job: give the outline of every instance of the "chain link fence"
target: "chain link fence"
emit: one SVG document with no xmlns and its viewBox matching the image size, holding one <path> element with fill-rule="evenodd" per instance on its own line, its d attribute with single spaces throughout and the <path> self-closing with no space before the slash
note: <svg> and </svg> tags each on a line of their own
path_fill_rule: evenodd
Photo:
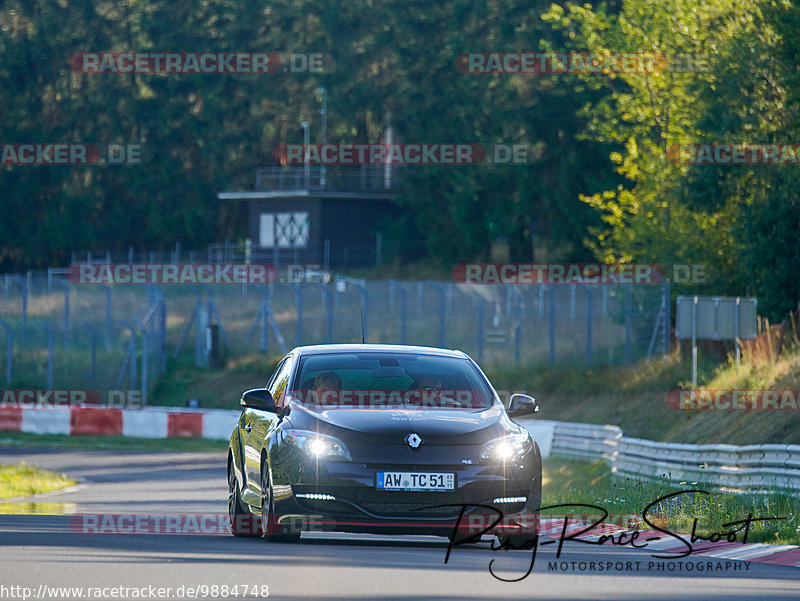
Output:
<svg viewBox="0 0 800 601">
<path fill-rule="evenodd" d="M 148 394 L 174 358 L 182 358 L 202 368 L 220 365 L 226 360 L 260 353 L 279 355 L 298 345 L 361 342 L 363 336 L 368 343 L 394 343 L 462 349 L 483 365 L 625 364 L 667 353 L 669 342 L 669 285 L 477 285 L 430 281 L 369 281 L 337 275 L 312 281 L 260 285 L 76 285 L 51 272 L 47 274 L 5 275 L 0 282 L 0 367 L 4 390 L 44 389 L 92 391 L 90 399 L 102 403 L 148 402 Z"/>
</svg>

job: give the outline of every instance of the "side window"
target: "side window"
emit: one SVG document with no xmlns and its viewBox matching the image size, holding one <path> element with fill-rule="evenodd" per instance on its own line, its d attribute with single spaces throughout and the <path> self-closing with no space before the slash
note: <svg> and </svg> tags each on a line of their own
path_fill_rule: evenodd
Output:
<svg viewBox="0 0 800 601">
<path fill-rule="evenodd" d="M 287 357 L 277 368 L 275 374 L 268 384 L 267 387 L 276 403 L 277 407 L 283 407 L 285 403 L 285 396 L 286 388 L 290 375 L 292 367 L 294 363 L 291 357 Z"/>
<path fill-rule="evenodd" d="M 282 360 L 276 367 L 275 371 L 273 373 L 270 377 L 265 387 L 272 392 L 272 387 L 274 383 L 286 362 L 290 359 L 287 357 Z"/>
</svg>

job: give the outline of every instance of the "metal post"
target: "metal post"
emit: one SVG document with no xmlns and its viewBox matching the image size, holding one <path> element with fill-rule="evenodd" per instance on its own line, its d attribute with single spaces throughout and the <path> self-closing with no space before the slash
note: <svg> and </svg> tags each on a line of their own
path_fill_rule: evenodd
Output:
<svg viewBox="0 0 800 601">
<path fill-rule="evenodd" d="M 122 325 L 131 332 L 131 338 L 129 342 L 129 348 L 128 352 L 130 357 L 130 367 L 131 369 L 130 374 L 131 390 L 135 390 L 136 384 L 137 369 L 136 364 L 137 360 L 136 353 L 137 344 L 136 339 L 136 331 L 134 327 L 125 320 L 121 320 Z"/>
<path fill-rule="evenodd" d="M 324 146 L 327 142 L 327 91 L 325 87 L 319 87 L 318 91 L 322 96 L 322 105 L 320 109 L 321 121 L 321 131 L 322 143 Z M 326 185 L 326 167 L 323 163 L 320 170 L 320 186 L 324 189 Z"/>
<path fill-rule="evenodd" d="M 395 311 L 395 300 L 396 282 L 394 279 L 390 279 L 389 284 L 389 311 L 390 315 L 394 315 Z"/>
<path fill-rule="evenodd" d="M 111 350 L 111 330 L 112 326 L 111 317 L 111 289 L 109 285 L 104 285 L 105 291 L 105 344 L 107 352 Z"/>
<path fill-rule="evenodd" d="M 544 315 L 544 295 L 546 287 L 540 284 L 538 287 L 539 298 L 538 299 L 538 319 L 542 319 Z"/>
<path fill-rule="evenodd" d="M 160 371 L 161 375 L 166 375 L 166 359 L 167 355 L 166 340 L 166 333 L 167 311 L 165 298 L 161 294 L 159 301 L 159 334 L 160 356 Z"/>
<path fill-rule="evenodd" d="M 21 327 L 21 343 L 24 347 L 26 343 L 27 325 L 27 316 L 28 294 L 28 287 L 24 280 L 18 276 L 14 276 L 14 282 L 18 284 L 21 290 L 22 311 L 21 320 L 22 318 Z"/>
<path fill-rule="evenodd" d="M 66 347 L 69 342 L 70 312 L 69 291 L 70 293 L 69 285 L 65 282 L 61 280 L 56 280 L 56 282 L 64 288 L 64 312 L 62 330 L 62 346 Z"/>
<path fill-rule="evenodd" d="M 625 357 L 625 364 L 629 364 L 631 360 L 632 327 L 632 295 L 630 286 L 625 286 L 625 347 L 624 351 Z"/>
<path fill-rule="evenodd" d="M 300 285 L 296 283 L 294 286 L 297 316 L 297 337 L 296 346 L 302 346 L 302 324 L 303 316 L 302 293 Z"/>
<path fill-rule="evenodd" d="M 400 334 L 400 344 L 406 344 L 407 320 L 407 293 L 401 284 L 397 288 L 400 299 L 400 315 L 401 319 Z"/>
<path fill-rule="evenodd" d="M 361 305 L 363 312 L 363 329 L 362 336 L 365 341 L 368 341 L 368 297 L 366 288 L 365 284 L 355 284 L 359 287 L 361 295 Z"/>
<path fill-rule="evenodd" d="M 590 366 L 592 362 L 592 319 L 593 315 L 592 308 L 592 293 L 590 288 L 586 288 L 586 295 L 587 313 L 586 318 L 587 322 L 586 343 L 586 353 L 585 362 L 587 366 Z"/>
<path fill-rule="evenodd" d="M 570 284 L 570 318 L 574 320 L 576 316 L 576 289 L 575 284 Z"/>
<path fill-rule="evenodd" d="M 479 361 L 483 358 L 484 328 L 484 302 L 483 298 L 478 299 L 477 312 L 477 354 Z"/>
<path fill-rule="evenodd" d="M 739 343 L 739 319 L 740 301 L 740 297 L 736 297 L 736 303 L 734 321 L 734 331 L 735 353 L 735 362 L 737 366 L 740 364 L 741 354 Z"/>
<path fill-rule="evenodd" d="M 550 365 L 555 365 L 555 309 L 554 288 L 548 289 L 550 301 L 549 322 L 549 357 Z"/>
<path fill-rule="evenodd" d="M 698 296 L 694 296 L 692 308 L 692 318 L 691 322 L 692 336 L 692 398 L 694 398 L 694 392 L 697 388 L 697 345 L 696 340 L 697 318 L 697 309 L 699 300 Z"/>
<path fill-rule="evenodd" d="M 438 346 L 442 349 L 445 345 L 445 335 L 446 313 L 446 293 L 444 287 L 441 283 L 433 282 L 439 296 L 439 321 Z"/>
<path fill-rule="evenodd" d="M 96 332 L 92 326 L 86 321 L 81 322 L 90 334 L 90 349 L 91 347 L 90 356 L 90 389 L 95 391 L 96 383 Z"/>
<path fill-rule="evenodd" d="M 422 314 L 424 301 L 424 282 L 417 282 L 417 314 L 420 315 Z"/>
<path fill-rule="evenodd" d="M 142 326 L 142 358 L 141 381 L 141 401 L 142 407 L 147 407 L 148 378 L 149 348 L 148 341 L 148 334 L 145 328 Z"/>
<path fill-rule="evenodd" d="M 268 333 L 267 328 L 268 324 L 267 321 L 268 309 L 267 309 L 269 302 L 268 293 L 264 292 L 262 295 L 262 301 L 260 309 L 260 350 L 265 353 L 268 349 Z"/>
<path fill-rule="evenodd" d="M 210 311 L 208 305 L 201 302 L 196 306 L 197 318 L 195 324 L 196 331 L 195 352 L 195 365 L 198 367 L 208 367 L 208 352 L 206 339 L 208 327 L 210 320 Z"/>
<path fill-rule="evenodd" d="M 309 123 L 304 120 L 301 124 L 304 134 L 304 168 L 305 188 L 310 189 L 310 152 L 309 148 L 310 140 Z"/>
<path fill-rule="evenodd" d="M 48 354 L 46 372 L 46 385 L 48 390 L 53 390 L 53 374 L 54 352 L 54 332 L 46 322 L 41 322 L 40 324 L 46 332 L 47 336 Z"/>
<path fill-rule="evenodd" d="M 6 330 L 6 345 L 7 349 L 6 364 L 6 385 L 10 386 L 12 378 L 13 356 L 13 333 L 9 324 L 2 320 L 0 320 L 0 325 Z"/>
<path fill-rule="evenodd" d="M 667 279 L 664 285 L 664 305 L 665 309 L 664 320 L 663 351 L 663 355 L 668 355 L 669 351 L 671 331 L 671 322 L 670 283 Z"/>
<path fill-rule="evenodd" d="M 321 310 L 321 314 L 326 323 L 325 332 L 325 340 L 328 344 L 332 342 L 333 318 L 333 297 L 332 293 L 328 287 L 324 282 L 317 283 L 320 287 L 323 300 Z"/>
</svg>

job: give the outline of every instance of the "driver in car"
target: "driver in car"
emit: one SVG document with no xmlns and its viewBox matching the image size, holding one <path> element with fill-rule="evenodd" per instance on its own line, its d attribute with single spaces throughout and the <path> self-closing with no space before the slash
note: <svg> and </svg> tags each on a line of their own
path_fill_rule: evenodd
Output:
<svg viewBox="0 0 800 601">
<path fill-rule="evenodd" d="M 342 382 L 340 377 L 335 372 L 324 372 L 316 377 L 313 387 L 313 396 L 316 402 L 321 405 L 336 404 L 340 401 L 338 393 L 341 389 Z"/>
</svg>

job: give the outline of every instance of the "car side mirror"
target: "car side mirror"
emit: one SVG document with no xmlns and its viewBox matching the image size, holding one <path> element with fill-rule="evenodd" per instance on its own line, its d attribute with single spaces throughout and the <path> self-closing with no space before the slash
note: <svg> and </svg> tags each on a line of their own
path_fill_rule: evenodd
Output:
<svg viewBox="0 0 800 601">
<path fill-rule="evenodd" d="M 515 393 L 510 398 L 509 406 L 507 412 L 510 418 L 519 417 L 532 414 L 538 412 L 540 408 L 538 404 L 534 398 L 528 395 L 519 393 Z"/>
<path fill-rule="evenodd" d="M 239 404 L 247 408 L 248 408 L 278 413 L 279 409 L 276 405 L 272 396 L 268 389 L 252 389 L 243 393 Z"/>
</svg>

